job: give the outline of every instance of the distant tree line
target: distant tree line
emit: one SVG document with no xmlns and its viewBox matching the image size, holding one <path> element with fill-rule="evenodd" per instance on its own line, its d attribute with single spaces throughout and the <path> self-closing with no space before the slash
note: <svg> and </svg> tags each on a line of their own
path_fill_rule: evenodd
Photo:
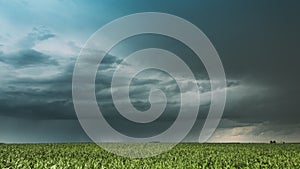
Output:
<svg viewBox="0 0 300 169">
<path fill-rule="evenodd" d="M 276 141 L 275 140 L 271 140 L 270 143 L 271 144 L 276 144 Z M 285 144 L 284 140 L 283 142 L 281 142 L 279 143 Z"/>
</svg>

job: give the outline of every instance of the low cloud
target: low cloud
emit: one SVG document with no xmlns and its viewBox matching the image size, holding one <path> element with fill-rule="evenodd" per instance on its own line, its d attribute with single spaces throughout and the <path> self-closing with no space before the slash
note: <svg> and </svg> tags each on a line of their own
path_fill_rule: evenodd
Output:
<svg viewBox="0 0 300 169">
<path fill-rule="evenodd" d="M 226 119 L 221 120 L 224 121 L 231 121 L 230 123 L 236 125 L 224 127 L 221 122 L 220 126 L 209 140 L 211 142 L 268 142 L 271 140 L 275 140 L 279 142 L 283 141 L 286 142 L 298 142 L 300 138 L 300 125 L 290 124 L 280 124 L 268 121 L 265 122 L 248 124 L 239 123 Z"/>
<path fill-rule="evenodd" d="M 40 52 L 36 51 L 32 49 L 28 49 L 26 50 L 22 50 L 17 52 L 6 54 L 2 53 L 2 55 L 0 52 L 0 61 L 4 63 L 8 64 L 14 67 L 15 68 L 20 68 L 37 66 L 41 66 L 58 65 L 58 62 L 47 55 Z"/>
</svg>

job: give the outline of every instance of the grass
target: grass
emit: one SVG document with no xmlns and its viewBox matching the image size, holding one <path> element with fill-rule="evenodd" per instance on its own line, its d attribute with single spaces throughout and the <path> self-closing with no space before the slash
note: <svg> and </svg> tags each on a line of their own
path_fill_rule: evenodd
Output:
<svg viewBox="0 0 300 169">
<path fill-rule="evenodd" d="M 278 168 L 283 169 L 296 168 L 300 168 L 300 144 L 207 144 L 185 143 L 179 144 L 169 151 L 154 157 L 139 159 L 134 159 L 118 156 L 110 153 L 104 150 L 95 144 L 89 143 L 84 143 L 80 144 L 0 144 L 0 168 L 48 168 L 55 169 L 60 168 L 64 169 L 73 168 L 79 169 L 84 168 L 90 169 L 95 168 L 109 168 L 107 169 L 122 168 L 134 169 L 141 168 L 162 168 L 166 169 L 171 168 L 220 168 L 246 168 L 250 169 L 263 168 Z"/>
</svg>

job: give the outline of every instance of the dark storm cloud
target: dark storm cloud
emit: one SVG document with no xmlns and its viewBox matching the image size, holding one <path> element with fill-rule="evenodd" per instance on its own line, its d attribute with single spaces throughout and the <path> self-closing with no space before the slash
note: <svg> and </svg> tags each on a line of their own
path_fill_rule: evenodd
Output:
<svg viewBox="0 0 300 169">
<path fill-rule="evenodd" d="M 60 75 L 55 77 L 39 79 L 26 78 L 14 79 L 8 82 L 6 86 L 1 88 L 1 92 L 0 101 L 1 99 L 0 114 L 2 116 L 6 116 L 18 118 L 47 120 L 48 119 L 72 119 L 76 118 L 73 107 L 71 96 L 71 72 L 68 72 L 72 69 L 67 69 Z"/>
<path fill-rule="evenodd" d="M 297 46 L 300 35 L 298 30 L 300 29 L 299 14 L 299 3 L 293 1 L 288 3 L 276 1 L 272 2 L 254 2 L 238 3 L 234 6 L 225 5 L 220 9 L 217 21 L 211 20 L 211 25 L 216 25 L 211 27 L 207 24 L 201 24 L 200 18 L 197 22 L 212 41 L 218 51 L 224 66 L 227 78 L 240 81 L 240 85 L 228 90 L 227 102 L 223 118 L 233 120 L 231 128 L 243 126 L 245 124 L 250 125 L 267 124 L 270 126 L 264 130 L 279 130 L 279 125 L 287 132 L 288 127 L 295 132 L 295 128 L 299 132 L 299 128 L 295 127 L 299 124 L 300 115 L 298 107 L 300 89 L 299 88 L 300 83 L 299 74 L 299 51 Z M 222 28 L 218 27 L 222 21 Z"/>
<path fill-rule="evenodd" d="M 17 52 L 8 54 L 0 53 L 0 61 L 7 64 L 14 66 L 16 68 L 30 67 L 34 66 L 51 65 L 57 65 L 58 63 L 57 61 L 53 59 L 49 56 L 40 52 L 36 51 L 32 49 L 25 49 L 27 50 L 22 50 Z"/>
<path fill-rule="evenodd" d="M 292 123 L 297 124 L 300 117 L 299 112 L 297 108 L 298 101 L 294 98 L 293 93 L 279 93 L 277 88 L 271 88 L 267 89 L 265 88 L 257 91 L 251 90 L 252 94 L 248 93 L 247 95 L 241 93 L 245 92 L 237 90 L 241 96 L 241 97 L 236 96 L 234 93 L 230 92 L 228 94 L 228 105 L 225 110 L 224 117 L 242 122 L 254 122 L 252 123 L 258 122 L 271 121 L 276 122 L 279 124 L 283 123 L 286 124 L 290 124 Z M 241 90 L 247 90 L 247 88 L 241 88 Z"/>
<path fill-rule="evenodd" d="M 39 78 L 30 77 L 32 78 L 23 77 L 17 78 L 13 78 L 6 82 L 6 85 L 1 87 L 0 94 L 1 92 L 0 101 L 0 116 L 15 117 L 15 118 L 43 120 L 58 119 L 76 119 L 76 117 L 72 101 L 72 78 L 75 60 L 71 59 L 68 64 L 63 66 L 58 64 L 56 60 L 50 60 L 50 56 L 32 50 L 28 50 L 36 55 L 21 55 L 22 51 L 17 54 L 9 54 L 9 56 L 1 57 L 6 64 L 10 64 L 17 68 L 26 67 L 31 67 L 36 68 L 40 65 L 48 66 L 52 65 L 62 72 L 55 76 Z M 104 72 L 108 68 L 116 68 L 115 63 L 120 63 L 120 59 L 109 54 L 101 63 L 101 68 Z M 102 90 L 109 88 L 111 79 L 111 75 L 101 75 L 96 77 L 96 86 Z M 101 99 L 101 102 L 112 102 L 106 98 L 109 97 L 104 95 L 105 97 Z M 31 57 L 31 59 L 27 59 L 27 57 Z M 36 57 L 42 57 L 40 58 L 34 58 Z M 23 58 L 25 62 L 22 62 Z"/>
<path fill-rule="evenodd" d="M 64 100 L 61 101 L 46 102 L 42 102 L 34 101 L 33 102 L 21 105 L 18 104 L 14 105 L 10 105 L 5 102 L 1 102 L 0 107 L 1 105 L 1 116 L 13 117 L 17 117 L 22 119 L 41 120 L 65 119 L 76 119 L 76 115 L 72 112 L 74 112 L 73 104 L 71 102 Z"/>
</svg>

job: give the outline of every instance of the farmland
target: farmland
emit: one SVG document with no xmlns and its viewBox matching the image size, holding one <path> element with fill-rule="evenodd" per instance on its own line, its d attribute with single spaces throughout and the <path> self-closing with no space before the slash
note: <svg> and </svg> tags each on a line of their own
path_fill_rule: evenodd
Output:
<svg viewBox="0 0 300 169">
<path fill-rule="evenodd" d="M 0 145 L 0 168 L 52 168 L 50 169 L 65 168 L 106 168 L 110 169 L 117 168 L 177 168 L 246 168 L 250 169 L 261 168 L 300 168 L 300 144 L 206 144 L 184 143 L 179 144 L 171 150 L 167 152 L 154 157 L 139 159 L 134 159 L 118 156 L 107 152 L 95 144 L 89 143 L 84 143 L 80 144 L 4 144 Z"/>
</svg>

